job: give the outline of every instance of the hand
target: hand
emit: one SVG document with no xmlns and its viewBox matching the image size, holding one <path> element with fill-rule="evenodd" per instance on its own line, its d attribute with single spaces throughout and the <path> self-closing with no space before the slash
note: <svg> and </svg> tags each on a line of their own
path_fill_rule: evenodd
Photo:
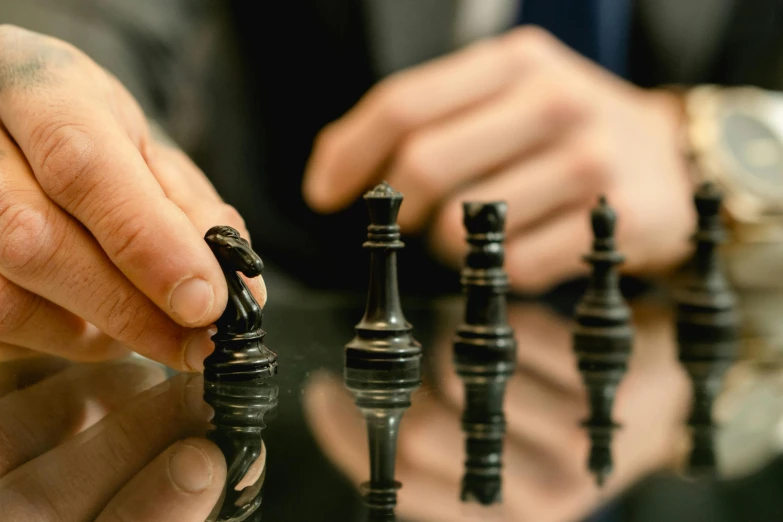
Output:
<svg viewBox="0 0 783 522">
<path fill-rule="evenodd" d="M 626 271 L 639 274 L 662 271 L 678 264 L 688 252 L 687 240 L 696 217 L 691 204 L 692 191 L 679 150 L 679 104 L 673 95 L 638 89 L 590 63 L 538 28 L 520 28 L 494 40 L 481 42 L 454 54 L 395 75 L 378 84 L 346 115 L 323 130 L 316 141 L 303 188 L 306 200 L 317 211 L 333 212 L 347 205 L 364 189 L 383 178 L 406 196 L 398 219 L 405 232 L 428 231 L 432 251 L 446 263 L 456 267 L 462 262 L 464 247 L 461 201 L 505 199 L 509 204 L 506 266 L 515 289 L 537 292 L 586 270 L 580 257 L 588 249 L 590 238 L 587 211 L 603 193 L 618 212 L 618 243 L 627 257 Z"/>
<path fill-rule="evenodd" d="M 478 522 L 495 512 L 493 520 L 549 522 L 581 519 L 600 499 L 592 478 L 586 469 L 589 439 L 579 424 L 587 412 L 586 396 L 571 348 L 569 323 L 540 308 L 517 304 L 509 307 L 509 319 L 519 342 L 517 372 L 508 383 L 504 408 L 507 424 L 503 468 L 504 504 L 488 509 L 460 503 L 459 494 L 464 458 L 464 436 L 459 425 L 463 406 L 463 385 L 451 364 L 451 342 L 457 316 L 443 322 L 443 333 L 432 349 L 433 379 L 414 395 L 410 410 L 403 417 L 398 440 L 397 478 L 404 485 L 399 493 L 398 514 L 408 520 L 419 522 Z M 629 371 L 619 387 L 613 414 L 622 426 L 613 436 L 614 471 L 600 496 L 605 499 L 652 469 L 673 465 L 684 456 L 684 421 L 689 403 L 689 382 L 676 360 L 670 318 L 656 309 L 636 310 L 637 335 Z M 368 477 L 369 469 L 366 433 L 361 415 L 341 383 L 328 376 L 316 375 L 307 385 L 304 398 L 305 412 L 316 439 L 335 464 L 357 485 Z"/>
<path fill-rule="evenodd" d="M 226 474 L 225 462 L 219 448 L 205 439 L 192 436 L 203 433 L 209 412 L 201 398 L 203 383 L 200 377 L 181 374 L 167 381 L 160 366 L 137 361 L 116 362 L 97 365 L 72 365 L 52 374 L 48 358 L 25 359 L 26 370 L 40 377 L 26 387 L 0 397 L 0 497 L 4 521 L 77 522 L 187 522 L 206 519 L 221 495 Z M 0 383 L 19 370 L 19 366 L 0 365 Z M 45 369 L 43 377 L 33 368 L 37 363 Z"/>
<path fill-rule="evenodd" d="M 180 152 L 153 140 L 142 110 L 117 80 L 76 49 L 63 42 L 10 26 L 0 26 L 0 344 L 51 353 L 77 360 L 97 360 L 120 356 L 129 348 L 180 370 L 198 370 L 213 347 L 208 326 L 219 317 L 227 301 L 227 289 L 221 269 L 202 237 L 208 228 L 219 223 L 236 227 L 245 238 L 249 237 L 238 212 L 223 202 L 201 171 Z M 260 277 L 250 285 L 262 304 L 266 296 Z"/>
</svg>

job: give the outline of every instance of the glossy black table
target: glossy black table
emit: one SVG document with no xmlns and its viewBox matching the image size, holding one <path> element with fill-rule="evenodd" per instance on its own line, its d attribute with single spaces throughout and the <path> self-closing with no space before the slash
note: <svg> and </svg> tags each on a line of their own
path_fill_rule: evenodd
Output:
<svg viewBox="0 0 783 522">
<path fill-rule="evenodd" d="M 615 411 L 623 426 L 615 441 L 616 469 L 604 491 L 598 491 L 584 466 L 588 441 L 578 424 L 587 406 L 570 344 L 570 324 L 558 299 L 543 303 L 514 299 L 508 315 L 519 342 L 518 372 L 509 384 L 506 406 L 508 429 L 505 452 L 504 503 L 487 509 L 458 501 L 464 451 L 459 421 L 463 391 L 451 363 L 451 340 L 463 306 L 459 295 L 405 300 L 404 311 L 424 349 L 424 385 L 415 395 L 401 427 L 396 477 L 404 484 L 399 493 L 398 518 L 425 522 L 503 520 L 547 522 L 582 518 L 644 476 L 663 468 L 675 469 L 682 463 L 689 442 L 683 423 L 689 403 L 687 378 L 676 361 L 670 310 L 664 297 L 642 295 L 632 301 L 637 329 L 631 368 L 620 390 Z M 90 497 L 91 488 L 98 495 L 102 479 L 91 459 L 113 463 L 112 479 L 117 486 L 176 439 L 203 432 L 204 424 L 193 422 L 189 410 L 202 411 L 200 375 L 177 375 L 140 357 L 106 363 L 80 364 L 44 357 L 0 362 L 0 477 L 0 521 L 44 520 L 56 498 L 49 489 L 68 492 L 70 502 L 82 501 L 86 521 L 102 500 Z M 362 521 L 364 511 L 354 485 L 367 479 L 368 463 L 363 420 L 342 383 L 343 349 L 363 311 L 364 295 L 317 292 L 270 282 L 270 301 L 265 310 L 266 345 L 279 354 L 279 374 L 273 378 L 278 404 L 264 415 L 265 465 L 261 508 L 247 520 L 284 521 Z M 775 440 L 783 408 L 783 391 L 774 348 L 758 351 L 758 338 L 748 339 L 746 353 L 758 362 L 741 364 L 728 376 L 728 398 L 718 405 L 726 425 L 721 443 L 726 474 L 752 472 L 780 449 Z M 30 513 L 2 511 L 3 489 L 35 458 L 39 473 L 23 477 Z M 60 449 L 78 439 L 80 447 L 67 453 Z"/>
</svg>

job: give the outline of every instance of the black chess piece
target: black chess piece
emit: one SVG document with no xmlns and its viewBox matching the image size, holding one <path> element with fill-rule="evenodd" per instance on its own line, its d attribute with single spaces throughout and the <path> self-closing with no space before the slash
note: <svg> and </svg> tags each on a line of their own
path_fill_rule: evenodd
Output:
<svg viewBox="0 0 783 522">
<path fill-rule="evenodd" d="M 620 291 L 617 267 L 625 258 L 615 250 L 614 231 L 617 217 L 603 196 L 592 211 L 591 220 L 594 237 L 592 252 L 584 256 L 585 261 L 593 267 L 586 291 L 576 308 L 576 324 L 573 334 L 574 347 L 578 360 L 578 366 L 588 393 L 590 413 L 583 424 L 588 430 L 591 442 L 588 466 L 595 476 L 598 485 L 602 485 L 613 469 L 611 448 L 613 431 L 620 426 L 613 421 L 612 411 L 618 386 L 627 369 L 627 361 L 632 349 L 633 331 L 631 324 L 631 313 Z"/>
<path fill-rule="evenodd" d="M 206 522 L 236 522 L 243 521 L 256 512 L 259 519 L 266 473 L 266 448 L 262 435 L 268 421 L 274 417 L 278 403 L 278 386 L 273 379 L 262 379 L 257 381 L 218 383 L 205 381 L 205 401 L 214 409 L 214 416 L 211 422 L 212 426 L 207 433 L 207 438 L 212 441 L 221 449 L 227 464 L 226 484 L 221 499 Z M 244 487 L 236 488 L 243 482 L 247 483 Z"/>
<path fill-rule="evenodd" d="M 739 319 L 736 307 L 736 298 L 723 272 L 719 257 L 718 246 L 724 239 L 725 233 L 720 216 L 722 197 L 719 189 L 708 181 L 699 187 L 694 198 L 698 216 L 698 228 L 692 239 L 695 244 L 695 251 L 686 269 L 676 294 L 677 310 L 676 327 L 679 358 L 691 378 L 694 400 L 688 423 L 692 430 L 693 443 L 688 465 L 690 473 L 695 476 L 709 476 L 715 474 L 716 460 L 714 442 L 716 427 L 712 418 L 713 402 L 721 390 L 723 375 L 735 359 L 738 347 L 738 331 Z"/>
<path fill-rule="evenodd" d="M 226 458 L 228 471 L 223 495 L 209 521 L 244 521 L 260 507 L 265 472 L 261 473 L 251 484 L 238 490 L 237 486 L 250 471 L 258 471 L 259 461 L 265 457 L 262 432 L 265 427 L 264 415 L 277 406 L 277 386 L 267 378 L 277 374 L 277 356 L 264 345 L 261 308 L 237 272 L 253 277 L 259 276 L 264 266 L 260 258 L 232 227 L 218 226 L 207 231 L 205 239 L 218 260 L 226 278 L 228 289 L 228 300 L 226 308 L 216 323 L 218 331 L 212 338 L 215 344 L 214 352 L 204 361 L 205 400 L 214 410 L 212 427 L 206 436 L 218 445 Z"/>
<path fill-rule="evenodd" d="M 371 521 L 393 520 L 399 482 L 395 481 L 395 464 L 397 437 L 401 417 L 410 404 L 412 392 L 420 385 L 421 346 L 412 337 L 412 328 L 403 315 L 399 295 L 397 275 L 396 252 L 404 246 L 400 239 L 399 227 L 396 222 L 403 196 L 384 182 L 364 195 L 371 222 L 364 247 L 370 250 L 371 261 L 369 286 L 365 314 L 355 328 L 356 336 L 345 348 L 345 380 L 366 420 L 370 452 L 370 480 L 361 486 Z"/>
<path fill-rule="evenodd" d="M 503 441 L 506 425 L 503 410 L 503 400 L 507 382 L 516 369 L 516 342 L 507 318 L 506 296 L 509 285 L 508 277 L 503 268 L 504 258 L 504 229 L 507 206 L 505 202 L 481 203 L 467 202 L 463 204 L 464 220 L 469 248 L 461 275 L 461 280 L 466 298 L 464 322 L 458 327 L 454 342 L 454 357 L 455 367 L 465 386 L 465 407 L 461 422 L 466 436 L 466 459 L 461 495 L 462 501 L 475 501 L 487 505 L 501 501 L 501 476 Z"/>
</svg>

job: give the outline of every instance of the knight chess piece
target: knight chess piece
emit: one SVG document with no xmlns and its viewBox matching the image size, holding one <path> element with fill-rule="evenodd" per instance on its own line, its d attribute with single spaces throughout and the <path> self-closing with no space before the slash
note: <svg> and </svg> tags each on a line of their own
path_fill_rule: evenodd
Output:
<svg viewBox="0 0 783 522">
<path fill-rule="evenodd" d="M 503 400 L 508 380 L 516 369 L 516 342 L 507 318 L 506 296 L 509 286 L 508 277 L 503 268 L 504 258 L 504 229 L 507 206 L 505 202 L 482 203 L 468 202 L 463 204 L 464 220 L 469 248 L 461 275 L 461 280 L 466 298 L 464 320 L 457 330 L 454 342 L 454 367 L 465 384 L 465 407 L 461 422 L 466 436 L 466 458 L 461 495 L 462 501 L 475 501 L 487 505 L 501 501 L 501 476 L 503 441 L 506 425 L 503 410 Z"/>
<path fill-rule="evenodd" d="M 630 324 L 631 313 L 620 292 L 617 266 L 623 262 L 623 256 L 615 250 L 614 231 L 617 217 L 603 196 L 597 206 L 592 210 L 591 221 L 594 238 L 592 252 L 584 256 L 585 261 L 591 265 L 592 270 L 586 291 L 576 308 L 576 324 L 573 334 L 573 342 L 578 361 L 578 366 L 588 393 L 590 413 L 583 425 L 588 431 L 591 443 L 588 465 L 600 487 L 613 468 L 611 448 L 614 430 L 620 426 L 613 420 L 612 411 L 618 386 L 627 369 L 627 361 L 632 350 L 633 330 Z"/>
<path fill-rule="evenodd" d="M 396 222 L 403 196 L 384 183 L 363 195 L 371 218 L 365 246 L 370 252 L 370 277 L 365 314 L 355 328 L 356 336 L 345 348 L 345 380 L 347 388 L 354 394 L 356 403 L 366 419 L 370 452 L 370 481 L 361 485 L 370 520 L 377 521 L 395 520 L 394 510 L 400 483 L 395 480 L 395 460 L 399 423 L 404 412 L 411 404 L 411 393 L 420 386 L 420 370 L 421 348 L 412 336 L 412 327 L 403 316 L 398 289 L 396 252 L 404 246 L 400 239 L 399 227 Z"/>
<path fill-rule="evenodd" d="M 718 249 L 726 234 L 719 215 L 723 196 L 714 184 L 707 182 L 699 187 L 694 198 L 698 216 L 698 228 L 692 239 L 695 244 L 695 251 L 687 267 L 675 296 L 677 304 L 676 328 L 679 357 L 691 380 L 694 400 L 688 423 L 692 431 L 693 442 L 688 464 L 690 474 L 697 476 L 709 476 L 715 474 L 716 462 L 714 439 L 716 428 L 712 416 L 713 402 L 721 390 L 723 375 L 735 359 L 738 347 L 738 332 L 739 318 L 736 309 L 736 298 L 722 270 Z"/>
<path fill-rule="evenodd" d="M 261 433 L 266 426 L 264 417 L 277 407 L 278 387 L 269 378 L 277 373 L 277 355 L 264 345 L 261 308 L 237 272 L 253 277 L 259 276 L 263 268 L 261 259 L 232 227 L 218 226 L 207 231 L 205 239 L 221 266 L 228 286 L 228 302 L 225 310 L 216 323 L 218 332 L 211 338 L 215 344 L 214 352 L 204 361 L 204 399 L 214 410 L 211 428 L 206 436 L 218 445 L 226 458 L 228 473 L 222 500 L 210 516 L 209 521 L 232 522 L 245 520 L 258 510 L 261 503 L 261 489 L 264 483 L 266 451 Z"/>
</svg>

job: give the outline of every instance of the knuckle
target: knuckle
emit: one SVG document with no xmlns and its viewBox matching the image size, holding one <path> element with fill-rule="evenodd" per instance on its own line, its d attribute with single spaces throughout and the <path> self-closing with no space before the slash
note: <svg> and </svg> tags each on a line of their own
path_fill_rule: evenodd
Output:
<svg viewBox="0 0 783 522">
<path fill-rule="evenodd" d="M 556 41 L 554 37 L 546 30 L 537 26 L 528 25 L 511 31 L 501 39 L 502 44 L 514 59 L 526 62 L 537 59 L 546 54 Z"/>
<path fill-rule="evenodd" d="M 402 76 L 392 77 L 378 87 L 378 91 L 375 93 L 379 112 L 382 120 L 391 128 L 400 131 L 404 131 L 415 126 L 417 122 L 417 113 L 412 94 L 410 90 L 402 80 Z"/>
<path fill-rule="evenodd" d="M 604 147 L 594 141 L 590 141 L 585 144 L 576 146 L 572 154 L 570 171 L 572 183 L 586 196 L 593 195 L 604 190 L 609 185 L 611 168 L 610 156 Z"/>
<path fill-rule="evenodd" d="M 44 189 L 52 198 L 72 201 L 84 196 L 85 181 L 93 170 L 99 167 L 102 159 L 97 150 L 95 140 L 85 124 L 72 121 L 64 121 L 62 117 L 47 118 L 33 128 L 30 134 L 30 143 L 34 164 L 38 167 L 39 181 Z"/>
<path fill-rule="evenodd" d="M 544 101 L 542 105 L 542 119 L 549 125 L 560 126 L 580 120 L 586 116 L 587 106 L 577 90 L 569 88 L 562 83 L 559 78 L 554 78 L 547 76 L 542 85 L 542 90 L 545 94 Z"/>
<path fill-rule="evenodd" d="M 122 290 L 115 292 L 109 292 L 98 305 L 97 310 L 98 315 L 105 318 L 108 332 L 112 337 L 129 344 L 135 343 L 146 331 L 154 313 L 152 306 L 136 290 Z"/>
<path fill-rule="evenodd" d="M 0 338 L 7 338 L 21 329 L 35 313 L 43 301 L 41 297 L 26 291 L 1 277 L 0 278 L 0 321 Z"/>
<path fill-rule="evenodd" d="M 38 205 L 22 202 L 4 202 L 0 200 L 0 235 L 3 239 L 0 243 L 0 265 L 9 270 L 21 276 L 28 276 L 32 275 L 49 262 L 56 249 L 49 231 L 49 218 L 47 210 Z"/>
</svg>

